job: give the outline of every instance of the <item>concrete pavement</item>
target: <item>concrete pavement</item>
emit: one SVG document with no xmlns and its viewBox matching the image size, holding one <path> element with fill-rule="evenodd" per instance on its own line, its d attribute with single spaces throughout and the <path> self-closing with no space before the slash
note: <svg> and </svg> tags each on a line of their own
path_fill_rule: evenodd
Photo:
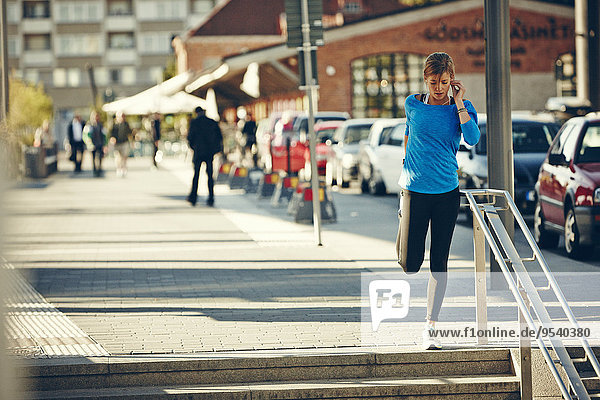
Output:
<svg viewBox="0 0 600 400">
<path fill-rule="evenodd" d="M 126 178 L 119 178 L 109 169 L 104 178 L 94 178 L 89 170 L 80 175 L 72 175 L 69 164 L 60 163 L 60 172 L 42 181 L 25 181 L 10 189 L 4 205 L 8 223 L 3 235 L 8 268 L 15 268 L 29 284 L 14 285 L 19 301 L 10 303 L 13 326 L 9 345 L 14 352 L 34 357 L 52 357 L 56 355 L 99 355 L 95 351 L 116 355 L 160 354 L 258 350 L 351 348 L 369 345 L 414 347 L 420 343 L 426 303 L 426 270 L 412 282 L 411 315 L 399 326 L 379 337 L 360 324 L 367 306 L 361 294 L 361 276 L 398 272 L 394 258 L 395 204 L 373 207 L 372 198 L 336 196 L 339 223 L 325 226 L 323 247 L 315 247 L 312 226 L 295 224 L 283 209 L 273 209 L 267 201 L 218 185 L 215 208 L 203 206 L 202 196 L 194 209 L 184 201 L 191 178 L 191 166 L 181 159 L 166 159 L 158 170 L 150 170 L 150 159 L 130 159 L 130 171 Z M 474 325 L 474 304 L 470 255 L 453 255 L 450 266 L 461 277 L 450 283 L 440 327 Z M 516 310 L 508 294 L 501 292 L 491 294 L 492 313 L 502 325 L 515 326 Z M 53 318 L 38 318 L 39 323 L 56 328 L 42 329 L 20 322 L 39 314 L 29 311 L 28 303 L 53 307 Z M 446 345 L 475 346 L 475 339 L 447 339 Z M 359 212 L 347 205 L 365 202 Z M 93 344 L 94 350 L 78 345 L 82 342 Z"/>
</svg>

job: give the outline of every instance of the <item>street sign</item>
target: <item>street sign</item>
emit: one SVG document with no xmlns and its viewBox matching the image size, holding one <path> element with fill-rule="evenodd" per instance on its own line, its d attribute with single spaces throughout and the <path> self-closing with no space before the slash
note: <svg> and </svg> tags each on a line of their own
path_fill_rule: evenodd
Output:
<svg viewBox="0 0 600 400">
<path fill-rule="evenodd" d="M 303 43 L 302 30 L 302 17 L 301 0 L 285 0 L 285 6 L 287 25 L 287 46 L 293 48 L 302 47 Z M 320 46 L 324 45 L 323 36 L 322 15 L 323 13 L 322 0 L 306 0 L 308 4 L 308 15 L 310 26 L 310 42 L 312 46 Z"/>
<path fill-rule="evenodd" d="M 305 62 L 304 50 L 298 50 L 298 56 L 299 78 L 299 87 L 301 90 L 306 88 L 307 84 L 310 85 L 318 85 L 317 64 L 317 56 L 316 49 L 312 49 L 310 59 L 311 57 L 312 69 L 312 81 L 307 83 L 306 81 Z"/>
</svg>

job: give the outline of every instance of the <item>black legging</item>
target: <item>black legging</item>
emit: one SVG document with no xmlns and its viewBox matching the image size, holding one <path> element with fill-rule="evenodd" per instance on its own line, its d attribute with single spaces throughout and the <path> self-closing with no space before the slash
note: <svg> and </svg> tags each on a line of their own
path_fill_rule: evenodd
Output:
<svg viewBox="0 0 600 400">
<path fill-rule="evenodd" d="M 437 321 L 447 286 L 447 265 L 451 242 L 460 205 L 460 192 L 458 187 L 450 192 L 439 194 L 426 194 L 402 190 L 402 203 L 399 233 L 399 263 L 405 271 L 410 274 L 418 272 L 424 260 L 425 244 L 428 229 L 431 223 L 430 269 L 431 273 L 428 284 L 427 320 Z"/>
</svg>

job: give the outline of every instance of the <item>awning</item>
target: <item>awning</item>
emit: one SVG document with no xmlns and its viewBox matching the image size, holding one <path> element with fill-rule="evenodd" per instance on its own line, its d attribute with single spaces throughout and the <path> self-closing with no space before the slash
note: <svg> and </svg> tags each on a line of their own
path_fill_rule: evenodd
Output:
<svg viewBox="0 0 600 400">
<path fill-rule="evenodd" d="M 297 53 L 295 49 L 290 49 L 285 46 L 279 45 L 250 52 L 225 58 L 218 66 L 199 75 L 184 88 L 186 92 L 205 97 L 208 89 L 213 89 L 220 109 L 242 105 L 254 101 L 258 97 L 268 97 L 298 90 L 298 83 L 297 68 L 287 64 L 288 58 L 295 58 Z"/>
<path fill-rule="evenodd" d="M 102 108 L 104 112 L 113 113 L 122 112 L 127 115 L 144 115 L 156 112 L 163 114 L 186 113 L 193 112 L 196 107 L 201 107 L 206 110 L 207 105 L 205 100 L 187 93 L 183 91 L 184 87 L 193 79 L 193 73 L 188 71 L 150 88 L 135 95 L 104 104 Z"/>
</svg>

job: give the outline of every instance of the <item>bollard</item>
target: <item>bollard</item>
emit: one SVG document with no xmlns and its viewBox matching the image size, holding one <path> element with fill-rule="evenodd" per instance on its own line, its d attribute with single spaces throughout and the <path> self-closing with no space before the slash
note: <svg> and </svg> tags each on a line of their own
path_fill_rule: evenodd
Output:
<svg viewBox="0 0 600 400">
<path fill-rule="evenodd" d="M 229 175 L 233 164 L 229 162 L 225 162 L 220 166 L 216 181 L 217 184 L 227 183 L 229 179 Z"/>
<path fill-rule="evenodd" d="M 263 179 L 264 173 L 260 168 L 255 167 L 250 170 L 248 174 L 248 180 L 245 189 L 246 193 L 256 193 L 260 186 L 260 181 Z"/>
<path fill-rule="evenodd" d="M 262 176 L 258 185 L 257 193 L 259 199 L 261 198 L 272 197 L 275 190 L 276 186 L 280 180 L 280 177 L 278 173 L 270 173 Z"/>
<path fill-rule="evenodd" d="M 302 185 L 301 190 L 296 192 L 293 197 L 298 200 L 294 203 L 294 208 L 292 211 L 295 221 L 299 223 L 313 223 L 313 205 L 312 207 L 313 193 L 310 185 Z M 336 213 L 330 189 L 322 182 L 319 184 L 319 196 L 321 211 L 321 221 L 331 223 L 336 222 Z"/>
<path fill-rule="evenodd" d="M 288 176 L 280 179 L 276 186 L 275 190 L 271 199 L 271 203 L 273 207 L 279 207 L 284 200 L 289 202 L 298 186 L 299 182 L 299 178 L 296 176 Z"/>
<path fill-rule="evenodd" d="M 246 186 L 249 179 L 248 172 L 248 168 L 233 165 L 231 169 L 229 177 L 229 185 L 230 189 L 244 189 Z"/>
</svg>

